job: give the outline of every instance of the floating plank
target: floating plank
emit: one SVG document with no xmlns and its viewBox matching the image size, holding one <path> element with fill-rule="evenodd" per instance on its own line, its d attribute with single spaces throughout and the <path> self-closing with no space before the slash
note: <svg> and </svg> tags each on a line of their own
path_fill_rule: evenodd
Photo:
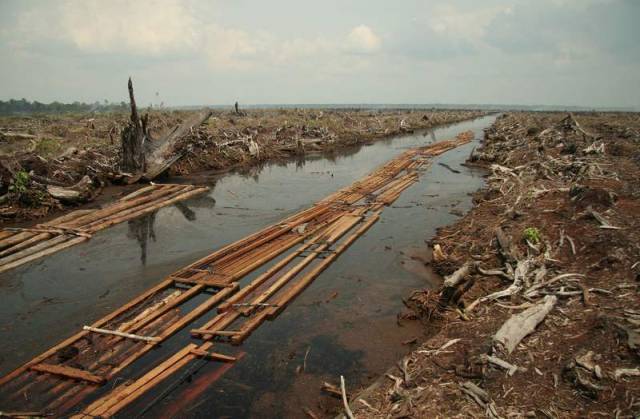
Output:
<svg viewBox="0 0 640 419">
<path fill-rule="evenodd" d="M 60 251 L 90 239 L 94 233 L 112 226 L 144 215 L 163 207 L 207 191 L 208 187 L 197 187 L 190 185 L 151 185 L 140 189 L 101 209 L 76 211 L 43 224 L 39 224 L 29 228 L 5 228 L 0 237 L 0 273 Z"/>
<path fill-rule="evenodd" d="M 208 358 L 214 360 L 225 362 L 234 362 L 238 359 L 235 357 L 226 355 L 207 351 L 195 348 L 192 348 L 190 353 L 199 357 Z"/>
<path fill-rule="evenodd" d="M 31 370 L 41 372 L 58 375 L 84 381 L 95 384 L 102 384 L 106 381 L 104 377 L 101 377 L 83 370 L 66 366 L 45 364 L 37 364 L 30 367 Z"/>
<path fill-rule="evenodd" d="M 153 337 L 137 335 L 118 331 L 99 328 L 88 326 L 84 326 L 83 330 L 91 332 L 122 337 L 135 340 L 139 340 L 147 342 L 158 342 L 162 339 L 158 337 Z"/>
</svg>

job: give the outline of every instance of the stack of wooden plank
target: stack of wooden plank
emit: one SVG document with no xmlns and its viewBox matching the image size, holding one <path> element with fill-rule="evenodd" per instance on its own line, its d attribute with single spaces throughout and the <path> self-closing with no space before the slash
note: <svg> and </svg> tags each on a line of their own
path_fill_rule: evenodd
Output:
<svg viewBox="0 0 640 419">
<path fill-rule="evenodd" d="M 4 228 L 0 235 L 0 273 L 45 256 L 52 254 L 90 239 L 95 232 L 105 229 L 113 225 L 136 218 L 157 210 L 163 207 L 205 192 L 209 188 L 190 185 L 160 184 L 155 184 L 140 189 L 101 209 L 81 210 L 75 211 L 46 223 L 36 225 L 30 228 Z"/>
</svg>

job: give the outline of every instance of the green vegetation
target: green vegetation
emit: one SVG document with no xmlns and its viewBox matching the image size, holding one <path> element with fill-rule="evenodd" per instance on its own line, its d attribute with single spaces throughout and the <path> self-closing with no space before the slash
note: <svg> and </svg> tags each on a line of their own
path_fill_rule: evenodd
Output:
<svg viewBox="0 0 640 419">
<path fill-rule="evenodd" d="M 523 237 L 526 241 L 527 240 L 533 244 L 535 244 L 539 243 L 541 239 L 541 235 L 538 229 L 534 227 L 527 227 L 523 232 Z"/>
<path fill-rule="evenodd" d="M 26 192 L 30 181 L 29 174 L 25 171 L 20 170 L 16 173 L 11 185 L 9 187 L 9 191 L 14 193 L 21 194 Z"/>
<path fill-rule="evenodd" d="M 32 207 L 37 207 L 42 205 L 47 196 L 45 192 L 38 188 L 29 188 L 30 180 L 29 174 L 25 171 L 21 170 L 15 174 L 11 184 L 8 189 L 13 195 L 13 200 L 21 202 L 24 205 Z"/>
</svg>

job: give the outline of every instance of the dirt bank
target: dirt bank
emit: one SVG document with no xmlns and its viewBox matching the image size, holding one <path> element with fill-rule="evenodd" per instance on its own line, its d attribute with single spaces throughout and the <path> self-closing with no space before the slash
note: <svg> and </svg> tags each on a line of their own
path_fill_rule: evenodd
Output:
<svg viewBox="0 0 640 419">
<path fill-rule="evenodd" d="M 185 156 L 170 168 L 166 176 L 191 174 L 207 170 L 225 171 L 233 168 L 246 167 L 270 160 L 333 150 L 421 129 L 444 125 L 478 117 L 485 113 L 477 111 L 369 110 L 256 109 L 238 113 L 219 110 L 204 124 L 185 138 L 180 145 L 180 150 L 186 150 Z M 45 185 L 70 186 L 88 177 L 94 183 L 86 200 L 94 201 L 105 186 L 117 184 L 124 179 L 119 169 L 120 135 L 129 115 L 120 113 L 83 116 L 0 117 L 0 224 L 41 217 L 66 210 L 69 205 L 52 198 L 47 192 Z M 156 139 L 191 115 L 188 111 L 155 111 L 150 111 L 149 126 Z"/>
<path fill-rule="evenodd" d="M 436 290 L 417 290 L 408 300 L 424 321 L 427 340 L 380 381 L 380 385 L 362 393 L 361 399 L 350 402 L 356 418 L 514 417 L 562 418 L 567 417 L 636 417 L 640 411 L 640 299 L 638 293 L 640 282 L 640 116 L 636 114 L 560 114 L 514 113 L 498 119 L 488 131 L 482 148 L 473 155 L 470 163 L 484 166 L 490 171 L 486 187 L 474 196 L 474 209 L 454 225 L 441 229 L 431 243 L 435 249 L 432 267 L 446 278 L 449 285 Z"/>
</svg>

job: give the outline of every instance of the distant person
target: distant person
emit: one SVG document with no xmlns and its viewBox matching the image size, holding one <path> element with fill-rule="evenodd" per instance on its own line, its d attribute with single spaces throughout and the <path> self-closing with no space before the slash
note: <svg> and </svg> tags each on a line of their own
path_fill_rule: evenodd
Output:
<svg viewBox="0 0 640 419">
<path fill-rule="evenodd" d="M 238 114 L 239 114 L 239 105 L 237 101 L 235 103 L 235 113 Z"/>
</svg>

